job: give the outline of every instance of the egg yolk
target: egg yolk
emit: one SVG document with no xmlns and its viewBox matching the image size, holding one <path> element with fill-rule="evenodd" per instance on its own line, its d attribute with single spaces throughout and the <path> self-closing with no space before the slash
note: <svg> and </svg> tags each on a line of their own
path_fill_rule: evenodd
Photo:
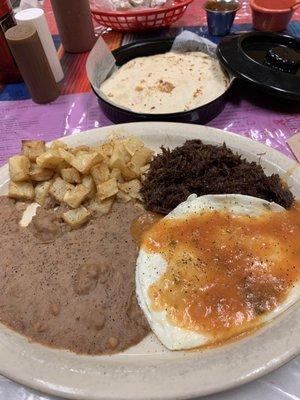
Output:
<svg viewBox="0 0 300 400">
<path fill-rule="evenodd" d="M 298 282 L 300 273 L 300 205 L 298 202 L 292 209 L 281 212 L 266 211 L 262 216 L 237 216 L 224 211 L 212 211 L 199 213 L 174 219 L 162 219 L 143 235 L 142 248 L 149 253 L 158 253 L 167 261 L 166 272 L 147 290 L 151 301 L 152 311 L 166 311 L 167 320 L 174 325 L 201 333 L 206 333 L 220 340 L 253 328 L 264 315 L 274 309 L 285 300 L 289 292 Z"/>
</svg>

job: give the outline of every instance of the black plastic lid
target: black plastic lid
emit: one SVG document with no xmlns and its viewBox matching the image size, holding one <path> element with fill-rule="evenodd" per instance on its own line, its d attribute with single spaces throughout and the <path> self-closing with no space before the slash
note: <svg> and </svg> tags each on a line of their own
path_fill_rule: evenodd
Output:
<svg viewBox="0 0 300 400">
<path fill-rule="evenodd" d="M 217 53 L 219 59 L 221 63 L 230 73 L 236 77 L 244 79 L 263 90 L 269 93 L 275 94 L 293 100 L 300 101 L 300 40 L 290 36 L 270 33 L 253 32 L 233 37 L 233 35 L 222 40 L 218 46 Z"/>
</svg>

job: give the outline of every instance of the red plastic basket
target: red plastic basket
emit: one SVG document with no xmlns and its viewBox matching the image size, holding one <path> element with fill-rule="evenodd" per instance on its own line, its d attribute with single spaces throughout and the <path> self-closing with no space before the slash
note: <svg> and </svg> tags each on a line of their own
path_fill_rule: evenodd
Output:
<svg viewBox="0 0 300 400">
<path fill-rule="evenodd" d="M 91 8 L 93 18 L 101 25 L 107 27 L 120 31 L 135 31 L 159 28 L 169 26 L 180 18 L 182 17 L 188 6 L 193 0 L 174 0 L 171 6 L 164 6 L 150 9 L 121 11 L 102 11 L 98 8 Z"/>
</svg>

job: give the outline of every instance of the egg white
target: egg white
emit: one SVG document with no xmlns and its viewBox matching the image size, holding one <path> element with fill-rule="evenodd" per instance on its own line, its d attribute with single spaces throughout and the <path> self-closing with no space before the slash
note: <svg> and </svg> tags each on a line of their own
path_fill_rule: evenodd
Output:
<svg viewBox="0 0 300 400">
<path fill-rule="evenodd" d="M 179 327 L 170 323 L 167 319 L 166 311 L 157 312 L 152 310 L 151 305 L 151 300 L 148 294 L 149 287 L 158 280 L 165 272 L 167 268 L 167 262 L 160 254 L 150 253 L 141 248 L 138 256 L 136 270 L 136 292 L 139 303 L 149 323 L 152 330 L 165 347 L 171 350 L 180 350 L 192 348 L 214 343 L 214 338 L 206 333 L 200 333 Z M 179 205 L 164 218 L 167 219 L 174 219 L 200 212 L 216 210 L 220 211 L 224 210 L 238 216 L 244 215 L 255 216 L 263 215 L 268 209 L 277 212 L 284 211 L 284 208 L 275 203 L 271 203 L 261 199 L 242 195 L 207 195 L 199 197 L 195 195 L 191 195 L 187 200 Z M 277 308 L 265 314 L 257 323 L 258 324 L 269 321 L 273 319 L 292 305 L 300 298 L 300 283 L 299 281 L 289 293 L 285 301 L 280 304 Z"/>
</svg>

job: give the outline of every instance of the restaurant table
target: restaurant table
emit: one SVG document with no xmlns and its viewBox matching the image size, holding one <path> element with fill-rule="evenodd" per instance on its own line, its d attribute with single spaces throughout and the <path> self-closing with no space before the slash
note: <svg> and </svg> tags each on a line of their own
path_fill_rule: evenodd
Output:
<svg viewBox="0 0 300 400">
<path fill-rule="evenodd" d="M 65 78 L 61 84 L 61 96 L 53 103 L 46 105 L 38 105 L 32 102 L 24 83 L 0 86 L 0 165 L 4 164 L 11 155 L 20 151 L 20 139 L 41 139 L 48 140 L 90 129 L 113 124 L 103 114 L 91 89 L 85 73 L 85 64 L 88 53 L 78 55 L 65 53 L 61 45 L 49 0 L 45 0 L 44 7 L 53 38 L 65 73 Z M 245 83 L 237 82 L 232 89 L 224 110 L 221 114 L 207 124 L 208 125 L 243 135 L 275 148 L 292 158 L 293 156 L 285 141 L 300 129 L 300 108 L 299 104 L 278 100 L 272 96 L 264 95 Z M 219 394 L 205 397 L 204 400 L 300 400 L 300 356 L 279 369 L 253 382 L 232 390 Z M 146 32 L 122 34 L 95 25 L 96 32 L 103 37 L 111 50 L 124 44 L 150 37 L 173 37 L 185 30 L 192 31 L 217 43 L 219 38 L 211 37 L 207 31 L 205 14 L 202 8 L 203 0 L 194 0 L 182 18 L 169 28 Z M 52 400 L 56 398 L 39 393 L 0 376 L 0 400 Z M 241 1 L 243 7 L 238 11 L 232 31 L 233 35 L 252 30 L 249 1 Z M 300 12 L 297 10 L 286 32 L 300 38 Z"/>
</svg>

